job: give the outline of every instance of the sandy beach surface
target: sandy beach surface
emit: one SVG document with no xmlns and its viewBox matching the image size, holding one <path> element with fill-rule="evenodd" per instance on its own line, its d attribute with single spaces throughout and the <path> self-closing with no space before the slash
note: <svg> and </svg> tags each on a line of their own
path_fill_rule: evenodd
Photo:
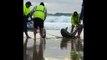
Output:
<svg viewBox="0 0 107 60">
<path fill-rule="evenodd" d="M 45 50 L 43 47 L 43 56 L 45 60 L 70 60 L 70 55 L 71 45 L 69 41 L 67 44 L 67 48 L 66 48 L 61 49 L 60 45 L 61 46 L 62 37 L 60 31 L 61 30 L 46 30 L 46 39 Z M 28 56 L 27 59 L 24 60 L 32 60 L 33 59 L 33 55 L 34 51 L 33 53 L 34 46 L 33 48 L 34 44 L 34 40 L 33 39 L 34 39 L 33 32 L 28 32 L 28 33 L 31 38 L 30 40 L 29 38 L 26 45 L 27 48 L 25 49 L 26 51 L 26 55 Z M 37 39 L 36 46 L 38 50 L 39 48 L 40 42 L 39 33 L 37 33 Z M 26 38 L 24 33 L 23 32 L 24 37 L 23 40 L 23 44 L 25 44 L 26 42 Z M 83 31 L 81 34 L 81 39 L 83 39 Z"/>
</svg>

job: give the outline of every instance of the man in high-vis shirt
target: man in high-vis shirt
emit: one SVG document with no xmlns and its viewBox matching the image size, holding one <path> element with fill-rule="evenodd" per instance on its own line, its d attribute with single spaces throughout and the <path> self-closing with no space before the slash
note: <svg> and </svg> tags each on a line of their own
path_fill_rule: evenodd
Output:
<svg viewBox="0 0 107 60">
<path fill-rule="evenodd" d="M 44 22 L 46 18 L 47 14 L 47 10 L 43 2 L 41 2 L 40 5 L 35 6 L 32 11 L 33 12 L 32 15 L 33 17 L 32 18 L 34 22 L 34 41 L 36 41 L 36 32 L 38 28 L 40 31 L 40 41 L 43 42 L 44 34 L 43 36 L 44 28 Z"/>
<path fill-rule="evenodd" d="M 30 1 L 26 2 L 23 6 L 23 15 L 24 19 L 23 20 L 23 29 L 27 38 L 31 38 L 30 37 L 27 32 L 27 25 L 28 19 L 30 15 L 30 6 L 32 6 Z"/>
<path fill-rule="evenodd" d="M 80 38 L 80 34 L 82 29 L 81 28 L 82 26 L 80 24 L 80 17 L 78 13 L 76 12 L 78 11 L 74 11 L 73 16 L 72 14 L 71 22 L 72 26 L 71 33 L 73 33 L 73 31 L 77 31 L 78 29 L 78 33 L 77 37 Z M 76 30 L 73 29 L 76 28 Z"/>
</svg>

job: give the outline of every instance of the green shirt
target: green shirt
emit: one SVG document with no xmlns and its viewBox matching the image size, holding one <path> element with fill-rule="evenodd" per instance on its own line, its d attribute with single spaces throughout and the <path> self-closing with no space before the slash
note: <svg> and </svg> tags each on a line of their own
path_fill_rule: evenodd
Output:
<svg viewBox="0 0 107 60">
<path fill-rule="evenodd" d="M 79 14 L 75 17 L 76 16 L 72 16 L 71 20 L 71 24 L 74 26 L 78 24 L 79 22 L 79 18 L 80 18 Z"/>
<path fill-rule="evenodd" d="M 40 19 L 45 20 L 46 16 L 46 8 L 44 6 L 40 5 L 39 5 L 35 7 L 34 10 L 35 11 L 33 15 L 33 18 L 42 18 Z"/>
<path fill-rule="evenodd" d="M 23 8 L 23 12 L 26 17 L 30 12 L 30 6 L 28 9 L 24 3 Z"/>
</svg>

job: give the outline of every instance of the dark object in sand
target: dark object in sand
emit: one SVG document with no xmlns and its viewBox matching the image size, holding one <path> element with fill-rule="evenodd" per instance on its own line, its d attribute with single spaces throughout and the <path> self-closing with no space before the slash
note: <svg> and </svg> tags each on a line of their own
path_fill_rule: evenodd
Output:
<svg viewBox="0 0 107 60">
<path fill-rule="evenodd" d="M 64 28 L 66 29 L 62 28 L 61 30 L 62 31 L 60 31 L 62 36 L 68 38 L 75 38 L 75 33 L 76 35 L 77 30 L 74 31 L 76 32 L 70 33 L 67 31 L 68 27 Z"/>
</svg>

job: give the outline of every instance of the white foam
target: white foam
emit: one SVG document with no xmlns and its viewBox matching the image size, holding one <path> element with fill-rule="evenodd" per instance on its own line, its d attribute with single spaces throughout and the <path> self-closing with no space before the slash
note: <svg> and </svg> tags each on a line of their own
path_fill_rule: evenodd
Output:
<svg viewBox="0 0 107 60">
<path fill-rule="evenodd" d="M 44 21 L 47 22 L 70 22 L 71 20 L 71 16 L 47 16 L 46 20 Z"/>
</svg>

